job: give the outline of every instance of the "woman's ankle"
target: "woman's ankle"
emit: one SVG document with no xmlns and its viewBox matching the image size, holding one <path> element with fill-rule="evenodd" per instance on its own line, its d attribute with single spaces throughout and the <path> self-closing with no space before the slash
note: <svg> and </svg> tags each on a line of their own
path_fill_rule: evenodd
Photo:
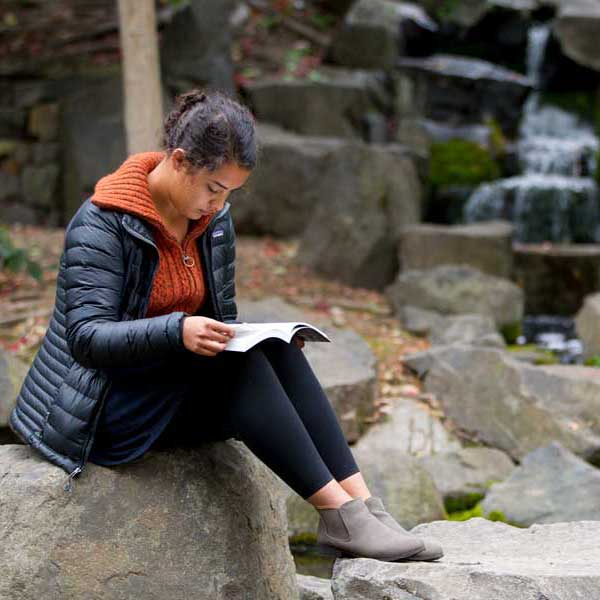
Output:
<svg viewBox="0 0 600 600">
<path fill-rule="evenodd" d="M 345 503 L 353 499 L 353 497 L 349 494 L 340 486 L 338 482 L 333 479 L 306 499 L 315 509 L 326 509 L 331 508 L 336 509 Z"/>
</svg>

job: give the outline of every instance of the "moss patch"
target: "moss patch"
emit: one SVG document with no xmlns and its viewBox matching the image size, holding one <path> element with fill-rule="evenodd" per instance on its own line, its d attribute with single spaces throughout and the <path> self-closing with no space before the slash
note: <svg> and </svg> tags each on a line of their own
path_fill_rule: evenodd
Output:
<svg viewBox="0 0 600 600">
<path fill-rule="evenodd" d="M 518 337 L 522 335 L 522 326 L 521 321 L 505 325 L 500 328 L 500 332 L 503 337 L 508 345 L 514 345 Z"/>
<path fill-rule="evenodd" d="M 472 493 L 468 493 L 461 496 L 449 497 L 444 500 L 444 505 L 448 515 L 468 511 L 474 507 L 483 499 L 484 495 L 473 491 Z"/>
<path fill-rule="evenodd" d="M 501 172 L 500 167 L 487 149 L 472 141 L 457 139 L 452 139 L 445 142 L 435 142 L 431 144 L 431 153 L 429 167 L 429 181 L 434 188 L 450 185 L 476 185 L 484 181 L 499 179 Z"/>
<path fill-rule="evenodd" d="M 509 520 L 502 511 L 491 511 L 485 516 L 481 507 L 481 501 L 472 508 L 467 510 L 454 512 L 455 513 L 449 513 L 448 518 L 449 520 L 460 521 L 464 521 L 474 517 L 480 517 L 492 521 L 501 521 L 512 526 L 524 528 L 524 526 Z"/>
</svg>

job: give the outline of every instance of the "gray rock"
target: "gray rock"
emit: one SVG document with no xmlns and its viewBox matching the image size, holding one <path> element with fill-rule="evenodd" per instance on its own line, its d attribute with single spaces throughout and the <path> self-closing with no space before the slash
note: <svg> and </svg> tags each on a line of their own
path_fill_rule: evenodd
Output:
<svg viewBox="0 0 600 600">
<path fill-rule="evenodd" d="M 600 548 L 598 544 L 600 533 L 600 521 L 580 521 L 550 524 L 537 524 L 525 529 L 476 517 L 463 522 L 451 521 L 438 521 L 417 526 L 411 531 L 420 536 L 429 536 L 440 541 L 445 555 L 437 561 L 402 561 L 391 563 L 366 559 L 337 559 L 333 568 L 332 587 L 334 600 L 371 600 L 375 598 L 394 600 L 560 600 L 580 598 L 596 598 L 600 591 Z"/>
<path fill-rule="evenodd" d="M 371 69 L 392 69 L 402 49 L 401 25 L 407 19 L 416 22 L 421 26 L 433 31 L 437 29 L 436 23 L 427 15 L 423 9 L 413 4 L 388 0 L 359 0 L 354 3 L 336 32 L 328 56 L 334 62 L 348 67 Z"/>
<path fill-rule="evenodd" d="M 359 447 L 353 447 L 353 452 L 366 482 L 372 494 L 381 497 L 385 504 L 387 509 L 402 526 L 406 528 L 412 527 L 419 523 L 442 519 L 447 517 L 442 498 L 430 475 L 421 465 L 418 458 L 398 451 L 381 454 L 370 449 L 366 444 Z"/>
<path fill-rule="evenodd" d="M 425 456 L 421 458 L 421 463 L 433 478 L 436 486 L 445 499 L 458 499 L 473 493 L 485 495 L 492 481 L 504 481 L 513 471 L 515 465 L 508 455 L 498 449 L 485 447 L 465 447 L 454 451 L 437 454 L 433 456 Z"/>
<path fill-rule="evenodd" d="M 28 165 L 23 169 L 21 177 L 21 186 L 25 203 L 32 206 L 42 206 L 51 207 L 55 202 L 58 189 L 58 181 L 60 170 L 58 163 L 51 163 L 43 165 Z"/>
<path fill-rule="evenodd" d="M 440 313 L 436 311 L 428 310 L 409 305 L 404 305 L 399 307 L 398 316 L 402 324 L 403 328 L 414 335 L 423 336 L 428 336 L 432 330 L 441 326 L 444 321 L 444 316 Z"/>
<path fill-rule="evenodd" d="M 570 58 L 580 64 L 591 68 L 600 72 L 600 50 L 597 44 L 597 37 L 600 26 L 600 6 L 593 0 L 572 0 L 568 2 L 562 1 L 554 25 L 554 32 L 560 42 L 563 52 Z"/>
<path fill-rule="evenodd" d="M 48 104 L 39 104 L 33 107 L 29 112 L 28 133 L 43 142 L 53 141 L 57 138 L 59 126 L 59 107 L 58 103 L 50 103 Z"/>
<path fill-rule="evenodd" d="M 555 243 L 551 244 L 535 243 L 522 243 L 515 241 L 513 245 L 514 257 L 514 279 L 519 281 L 525 293 L 525 314 L 548 314 L 572 316 L 580 310 L 587 295 L 600 291 L 600 244 L 582 243 Z"/>
<path fill-rule="evenodd" d="M 8 420 L 10 413 L 15 405 L 18 392 L 21 388 L 28 369 L 27 365 L 8 351 L 0 348 L 0 431 L 4 428 L 8 428 Z"/>
<path fill-rule="evenodd" d="M 327 178 L 320 186 L 322 194 L 302 235 L 296 259 L 298 263 L 311 268 L 322 275 L 356 286 L 379 289 L 393 280 L 398 270 L 397 246 L 402 227 L 419 221 L 421 210 L 422 190 L 415 164 L 402 147 L 393 144 L 387 145 L 349 143 L 344 145 L 328 165 Z"/>
<path fill-rule="evenodd" d="M 400 261 L 404 270 L 433 268 L 443 264 L 467 264 L 487 274 L 499 277 L 510 278 L 512 274 L 513 259 L 511 242 L 514 228 L 512 224 L 506 221 L 490 221 L 458 225 L 447 225 L 423 223 L 408 226 L 403 230 L 400 243 Z"/>
<path fill-rule="evenodd" d="M 65 98 L 62 106 L 61 129 L 64 158 L 63 162 L 64 220 L 68 222 L 80 205 L 83 197 L 93 192 L 95 184 L 99 179 L 119 166 L 126 156 L 122 110 L 122 76 L 118 74 L 112 77 L 81 83 L 80 87 Z M 94 114 L 94 118 L 90 119 L 89 114 Z M 89 151 L 90 147 L 94 147 L 94 152 Z"/>
<path fill-rule="evenodd" d="M 177 12 L 172 20 L 162 31 L 161 48 L 161 65 L 165 80 L 169 86 L 179 92 L 187 91 L 192 86 L 209 86 L 221 89 L 228 93 L 234 93 L 233 66 L 231 58 L 231 30 L 229 22 L 234 2 L 221 0 L 191 0 L 188 6 Z"/>
<path fill-rule="evenodd" d="M 446 346 L 439 346 L 435 347 L 430 347 L 429 349 L 422 351 L 405 355 L 402 357 L 402 361 L 405 366 L 411 370 L 420 378 L 424 378 L 429 371 L 436 363 L 436 359 L 438 355 L 443 358 L 448 350 Z"/>
<path fill-rule="evenodd" d="M 586 296 L 584 300 L 584 304 L 578 312 L 575 319 L 577 337 L 581 340 L 583 348 L 583 358 L 587 359 L 600 354 L 600 293 L 595 293 Z"/>
<path fill-rule="evenodd" d="M 594 467 L 572 453 L 557 442 L 553 441 L 525 455 L 521 463 L 506 481 L 492 485 L 481 506 L 485 516 L 494 510 L 502 511 L 508 520 L 517 524 L 528 526 L 534 523 L 550 523 L 564 521 L 593 520 L 600 521 L 600 469 Z"/>
<path fill-rule="evenodd" d="M 468 314 L 444 317 L 435 323 L 430 332 L 429 342 L 433 345 L 446 345 L 457 343 L 466 345 L 487 346 L 491 347 L 504 348 L 506 345 L 504 338 L 497 332 L 495 324 L 491 317 L 484 315 Z"/>
<path fill-rule="evenodd" d="M 271 472 L 240 442 L 232 439 L 191 448 L 148 453 L 141 461 L 110 468 L 89 464 L 69 495 L 62 490 L 66 473 L 35 455 L 28 446 L 0 445 L 0 563 L 4 569 L 0 584 L 0 598 L 71 600 L 86 598 L 120 599 L 133 598 L 164 599 L 203 598 L 212 600 L 247 597 L 283 600 L 299 598 L 294 565 L 286 537 L 284 508 L 275 494 L 276 484 Z"/>
<path fill-rule="evenodd" d="M 333 600 L 333 597 L 331 589 L 331 581 L 328 579 L 312 576 L 297 574 L 297 580 L 300 593 L 300 597 L 299 600 Z"/>
<path fill-rule="evenodd" d="M 453 315 L 469 313 L 482 315 L 491 317 L 498 328 L 520 322 L 523 316 L 523 307 L 524 299 L 522 290 L 511 281 L 485 274 L 478 270 L 465 264 L 452 265 L 448 264 L 425 270 L 409 270 L 400 272 L 395 282 L 384 289 L 396 311 L 400 311 L 402 306 L 409 305 L 440 312 L 445 315 Z"/>
<path fill-rule="evenodd" d="M 18 176 L 2 170 L 0 170 L 0 201 L 4 202 L 12 198 L 14 198 L 20 195 L 20 180 Z"/>
<path fill-rule="evenodd" d="M 486 117 L 493 116 L 508 135 L 517 135 L 522 109 L 532 83 L 528 78 L 521 74 L 485 60 L 471 57 L 440 53 L 423 57 L 401 57 L 398 61 L 398 67 L 405 76 L 413 79 L 413 84 L 419 91 L 413 98 L 419 102 L 414 108 L 424 117 L 442 122 L 450 122 L 458 126 L 476 122 L 484 122 Z"/>
<path fill-rule="evenodd" d="M 305 321 L 315 325 L 324 331 L 331 339 L 332 343 L 306 343 L 303 352 L 334 409 L 347 440 L 351 443 L 357 440 L 365 428 L 364 419 L 372 413 L 376 394 L 376 359 L 369 346 L 356 332 L 332 327 L 310 316 L 305 312 L 275 297 L 271 297 L 258 301 L 238 301 L 238 319 L 251 322 L 294 321 Z"/>
<path fill-rule="evenodd" d="M 328 65 L 321 65 L 318 70 L 318 78 L 285 80 L 278 77 L 267 77 L 248 83 L 245 87 L 253 112 L 259 120 L 273 123 L 300 134 L 364 139 L 366 141 L 383 141 L 373 139 L 367 126 L 366 118 L 369 113 L 385 113 L 389 110 L 392 99 L 386 88 L 386 76 L 383 70 L 360 70 Z"/>
<path fill-rule="evenodd" d="M 237 232 L 254 235 L 269 234 L 282 237 L 300 235 L 309 222 L 314 206 L 323 198 L 326 191 L 336 185 L 343 187 L 345 183 L 332 181 L 331 164 L 343 156 L 342 148 L 345 143 L 344 139 L 298 135 L 271 124 L 259 122 L 256 127 L 258 141 L 261 147 L 262 157 L 248 182 L 248 191 L 244 193 L 234 193 L 232 204 Z M 293 181 L 294 193 L 289 193 L 289 181 Z"/>
<path fill-rule="evenodd" d="M 547 365 L 533 366 L 512 358 L 508 352 L 492 348 L 464 346 L 454 344 L 429 355 L 429 362 L 424 385 L 426 391 L 435 395 L 445 414 L 459 427 L 477 435 L 478 440 L 490 446 L 504 450 L 516 461 L 532 450 L 556 439 L 576 454 L 596 465 L 600 463 L 600 372 L 597 368 L 572 365 Z"/>
<path fill-rule="evenodd" d="M 369 452 L 381 454 L 399 452 L 418 457 L 437 455 L 444 455 L 449 452 L 460 450 L 461 446 L 460 441 L 445 428 L 437 417 L 431 414 L 429 410 L 412 399 L 400 398 L 389 398 L 390 406 L 383 422 L 372 425 L 353 448 L 357 449 L 365 447 L 369 447 Z"/>
</svg>

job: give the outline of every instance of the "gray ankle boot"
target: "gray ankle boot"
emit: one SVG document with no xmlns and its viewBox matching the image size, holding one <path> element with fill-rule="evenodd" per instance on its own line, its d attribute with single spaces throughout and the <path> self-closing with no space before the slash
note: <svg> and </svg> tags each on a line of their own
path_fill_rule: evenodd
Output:
<svg viewBox="0 0 600 600">
<path fill-rule="evenodd" d="M 365 500 L 365 504 L 370 512 L 383 523 L 387 526 L 400 533 L 407 536 L 417 536 L 403 528 L 389 513 L 386 509 L 380 497 L 372 496 Z M 444 554 L 443 549 L 438 541 L 428 537 L 422 537 L 420 538 L 424 543 L 426 549 L 407 558 L 407 560 L 416 560 L 420 561 L 440 559 Z"/>
<path fill-rule="evenodd" d="M 407 557 L 422 551 L 425 547 L 424 543 L 418 538 L 399 534 L 382 523 L 370 512 L 362 498 L 358 497 L 346 502 L 338 508 L 317 509 L 320 518 L 317 531 L 317 546 L 330 553 L 340 556 L 373 558 L 386 561 L 392 561 Z"/>
</svg>

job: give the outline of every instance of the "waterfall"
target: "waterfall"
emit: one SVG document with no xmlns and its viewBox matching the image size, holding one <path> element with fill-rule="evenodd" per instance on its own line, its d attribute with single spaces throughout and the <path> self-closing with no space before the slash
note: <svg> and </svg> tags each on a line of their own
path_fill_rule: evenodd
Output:
<svg viewBox="0 0 600 600">
<path fill-rule="evenodd" d="M 481 184 L 471 195 L 464 208 L 464 221 L 469 222 L 499 218 L 511 220 L 515 226 L 515 238 L 522 242 L 600 242 L 600 228 L 598 224 L 600 215 L 598 187 L 593 178 L 596 168 L 596 155 L 599 143 L 592 126 L 577 115 L 555 106 L 540 103 L 540 75 L 550 31 L 550 24 L 533 24 L 529 29 L 526 59 L 527 75 L 534 87 L 524 104 L 516 150 L 521 175 Z"/>
</svg>

